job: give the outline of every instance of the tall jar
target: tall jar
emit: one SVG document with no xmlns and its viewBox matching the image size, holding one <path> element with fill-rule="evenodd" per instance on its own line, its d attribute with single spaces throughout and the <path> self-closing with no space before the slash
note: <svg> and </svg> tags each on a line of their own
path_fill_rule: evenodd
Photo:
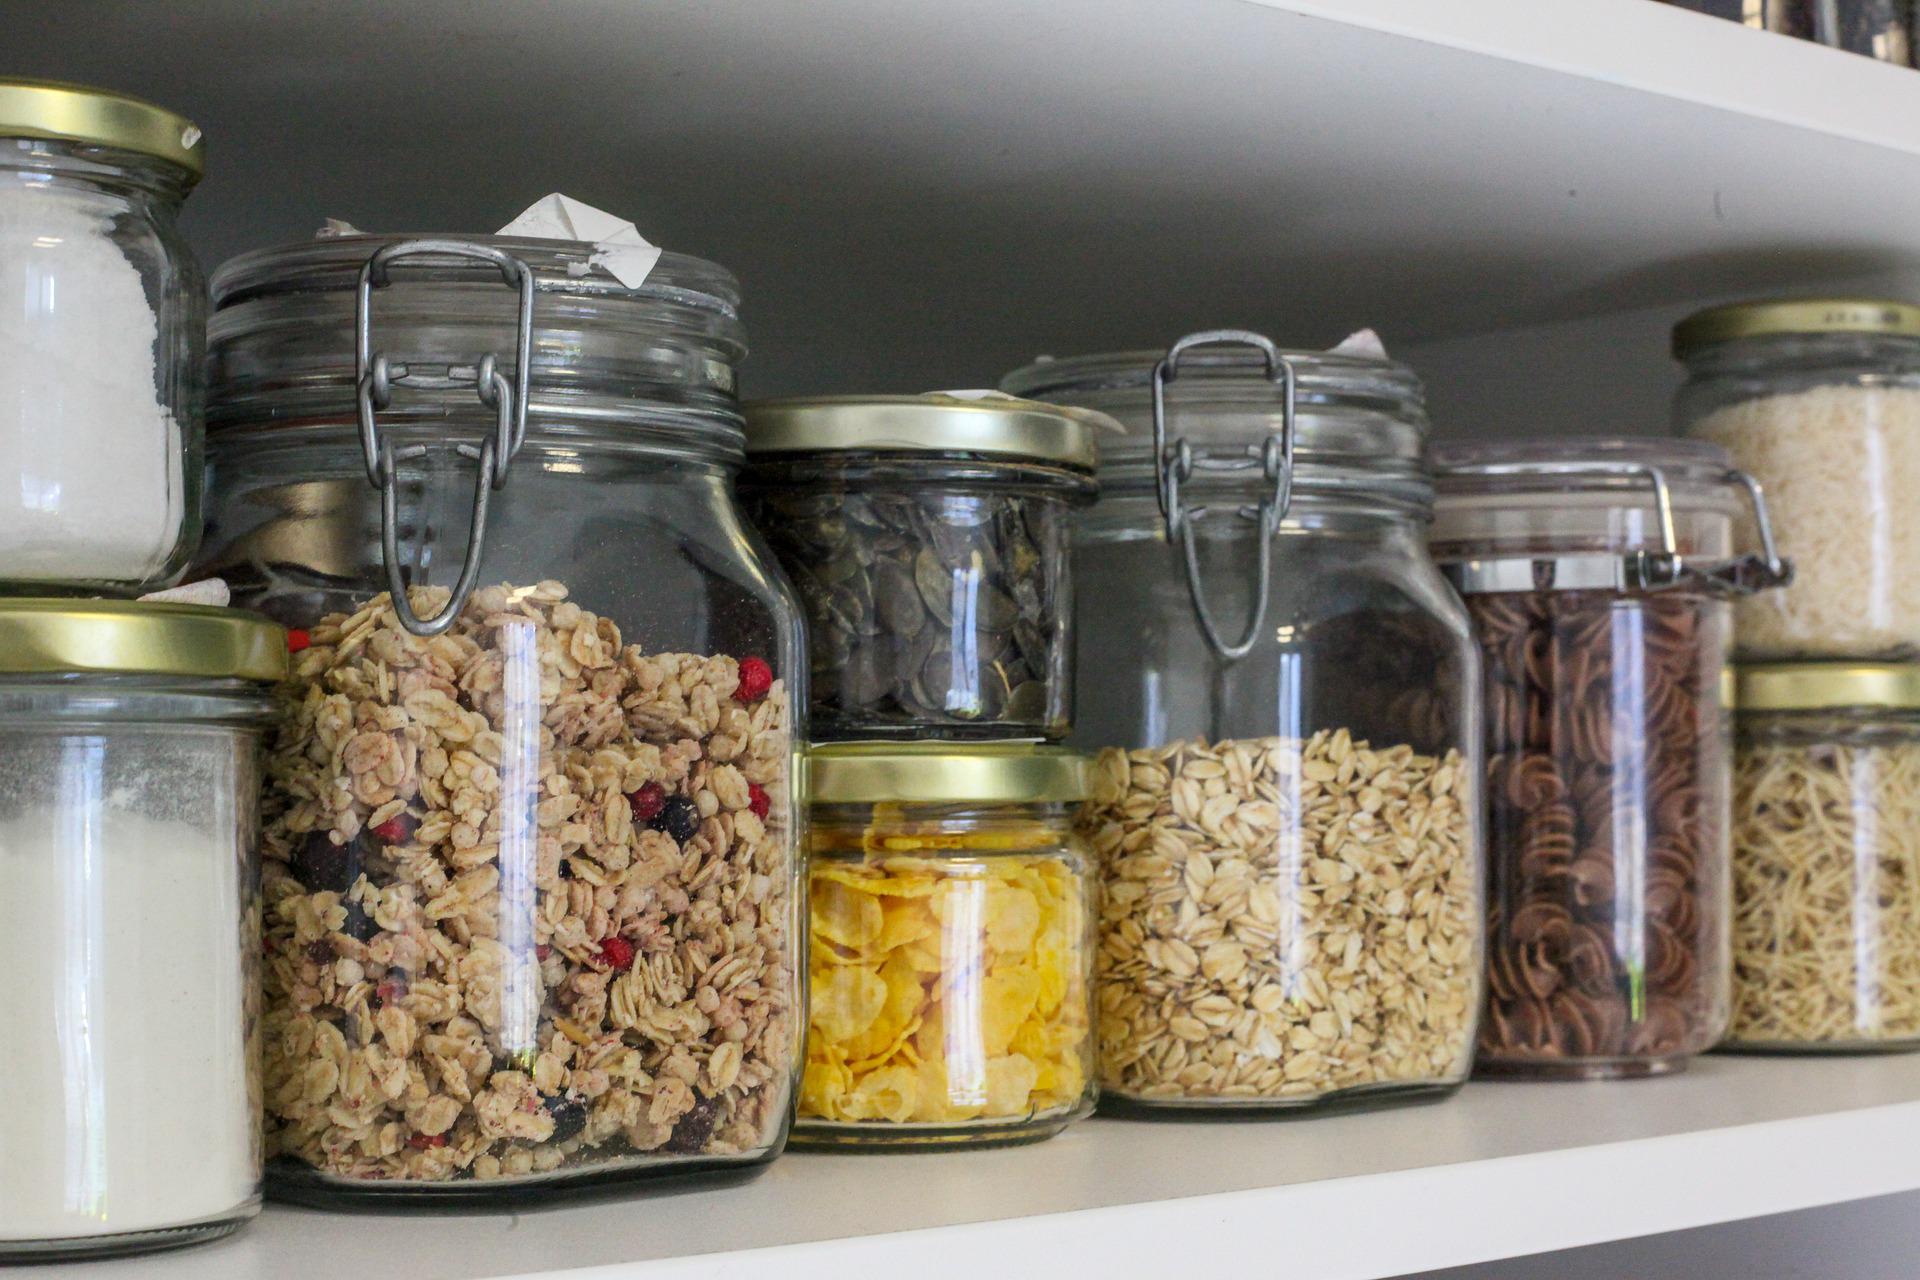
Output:
<svg viewBox="0 0 1920 1280">
<path fill-rule="evenodd" d="M 268 756 L 264 838 L 266 913 L 266 1111 L 272 1193 L 321 1205 L 522 1203 L 547 1193 L 764 1162 L 783 1145 L 800 1058 L 795 698 L 804 696 L 798 609 L 731 494 L 743 447 L 732 377 L 743 348 L 734 281 L 715 265 L 668 253 L 639 286 L 625 286 L 592 261 L 591 244 L 498 238 L 412 240 L 351 236 L 249 254 L 217 273 L 212 334 L 214 505 L 201 569 L 227 577 L 238 598 L 298 629 L 288 709 Z"/>
<path fill-rule="evenodd" d="M 1737 645 L 1744 660 L 1819 658 L 1894 659 L 1920 656 L 1920 505 L 1911 500 L 1920 489 L 1920 307 L 1898 302 L 1857 299 L 1794 299 L 1723 306 L 1694 315 L 1675 328 L 1672 347 L 1688 372 L 1675 404 L 1676 426 L 1683 434 L 1725 447 L 1736 465 L 1765 486 L 1782 550 L 1804 570 L 1790 587 L 1744 600 L 1737 609 Z"/>
<path fill-rule="evenodd" d="M 1078 530 L 1077 648 L 1082 682 L 1073 741 L 1101 751 L 1084 819 L 1104 885 L 1096 974 L 1101 1097 L 1118 1108 L 1287 1109 L 1445 1094 L 1465 1080 L 1481 998 L 1478 663 L 1464 613 L 1426 553 L 1431 488 L 1421 455 L 1427 424 L 1418 380 L 1385 356 L 1281 351 L 1256 334 L 1222 330 L 1186 336 L 1167 350 L 1041 361 L 1008 375 L 1007 390 L 1103 411 L 1127 428 L 1101 451 L 1101 497 Z"/>
<path fill-rule="evenodd" d="M 9 478 L 0 498 L 0 594 L 135 594 L 167 585 L 183 570 L 200 536 L 206 282 L 176 223 L 181 204 L 204 170 L 204 145 L 199 128 L 172 113 L 125 95 L 71 85 L 0 78 L 0 316 L 0 474 Z"/>
<path fill-rule="evenodd" d="M 1485 661 L 1488 803 L 1488 1008 L 1480 1030 L 1478 1066 L 1481 1072 L 1538 1077 L 1631 1076 L 1673 1071 L 1716 1042 L 1727 1026 L 1729 990 L 1727 890 L 1731 723 L 1727 693 L 1731 595 L 1788 577 L 1769 542 L 1765 554 L 1734 556 L 1733 530 L 1749 492 L 1718 447 L 1673 439 L 1461 443 L 1439 448 L 1434 550 L 1465 599 Z"/>
</svg>

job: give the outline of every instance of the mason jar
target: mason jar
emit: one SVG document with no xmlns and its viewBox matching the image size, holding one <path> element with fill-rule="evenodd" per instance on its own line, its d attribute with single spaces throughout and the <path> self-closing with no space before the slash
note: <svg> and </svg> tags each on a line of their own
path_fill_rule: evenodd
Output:
<svg viewBox="0 0 1920 1280">
<path fill-rule="evenodd" d="M 260 744 L 288 658 L 282 629 L 244 611 L 182 605 L 61 599 L 0 599 L 0 885 L 0 1033 L 10 1105 L 0 1127 L 0 1263 L 160 1250 L 227 1235 L 258 1214 L 261 1192 L 258 794 Z"/>
<path fill-rule="evenodd" d="M 1842 1052 L 1920 1048 L 1920 665 L 1821 662 L 1746 665 L 1739 669 L 1733 817 L 1733 1007 L 1726 1047 L 1785 1052 Z"/>
<path fill-rule="evenodd" d="M 204 146 L 199 128 L 168 111 L 118 93 L 58 83 L 0 78 L 0 316 L 0 474 L 9 478 L 0 500 L 0 595 L 137 594 L 172 583 L 188 562 L 200 534 L 204 394 L 205 280 L 176 222 L 183 201 L 203 172 Z"/>
<path fill-rule="evenodd" d="M 667 253 L 638 286 L 616 281 L 581 243 L 489 237 L 411 240 L 353 235 L 249 254 L 217 272 L 211 342 L 213 508 L 201 570 L 227 578 L 237 597 L 297 629 L 288 711 L 268 753 L 264 837 L 267 957 L 266 1111 L 272 1192 L 314 1204 L 520 1202 L 545 1193 L 767 1161 L 784 1142 L 800 1059 L 795 699 L 805 695 L 799 616 L 790 592 L 732 498 L 743 445 L 732 380 L 743 346 L 733 279 L 711 263 Z"/>
<path fill-rule="evenodd" d="M 1674 407 L 1679 432 L 1726 448 L 1735 464 L 1765 487 L 1782 551 L 1802 568 L 1792 585 L 1744 600 L 1736 608 L 1736 640 L 1742 660 L 1902 659 L 1920 656 L 1920 508 L 1911 499 L 1920 489 L 1920 307 L 1896 301 L 1839 298 L 1774 300 L 1714 308 L 1689 317 L 1674 329 L 1673 350 L 1688 372 Z"/>
<path fill-rule="evenodd" d="M 816 748 L 811 755 L 809 1035 L 794 1142 L 817 1147 L 935 1148 L 1023 1143 L 1053 1136 L 1093 1106 L 1093 876 L 1072 819 L 1086 792 L 1085 758 L 1062 748 L 1002 743 L 849 743 Z"/>
<path fill-rule="evenodd" d="M 1542 1077 L 1634 1076 L 1674 1071 L 1718 1040 L 1727 1026 L 1729 981 L 1727 893 L 1731 722 L 1727 692 L 1731 597 L 1790 577 L 1768 537 L 1761 552 L 1736 555 L 1733 528 L 1750 503 L 1762 531 L 1767 528 L 1762 497 L 1715 446 L 1677 439 L 1458 442 L 1435 451 L 1439 493 L 1432 547 L 1465 599 L 1483 656 L 1487 705 L 1488 1007 L 1480 1028 L 1478 1066 L 1485 1073 Z"/>
<path fill-rule="evenodd" d="M 1084 821 L 1103 880 L 1097 983 L 1101 1098 L 1119 1107 L 1294 1108 L 1445 1094 L 1466 1078 L 1480 1001 L 1480 673 L 1465 614 L 1425 550 L 1432 489 L 1421 454 L 1427 425 L 1418 379 L 1382 355 L 1281 351 L 1259 334 L 1215 330 L 1184 337 L 1167 350 L 1040 361 L 1007 376 L 1006 390 L 1107 412 L 1127 428 L 1101 450 L 1101 498 L 1079 525 L 1076 627 L 1082 687 L 1072 742 L 1100 752 Z"/>
</svg>

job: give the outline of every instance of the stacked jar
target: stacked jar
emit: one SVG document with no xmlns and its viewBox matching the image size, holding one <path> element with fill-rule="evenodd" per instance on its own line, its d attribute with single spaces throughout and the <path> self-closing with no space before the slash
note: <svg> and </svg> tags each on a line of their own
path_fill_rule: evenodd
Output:
<svg viewBox="0 0 1920 1280">
<path fill-rule="evenodd" d="M 1043 360 L 1007 376 L 1007 389 L 1104 411 L 1126 428 L 1102 449 L 1100 500 L 1078 533 L 1077 641 L 1085 674 L 1074 739 L 1101 752 L 1084 821 L 1103 882 L 1097 975 L 1101 1099 L 1122 1110 L 1287 1110 L 1445 1095 L 1466 1079 L 1481 1000 L 1479 663 L 1464 612 L 1426 552 L 1432 491 L 1423 457 L 1427 423 L 1418 379 L 1383 355 L 1282 351 L 1257 333 L 1213 331 L 1186 336 L 1166 350 Z"/>
<path fill-rule="evenodd" d="M 1682 430 L 1725 447 L 1766 489 L 1780 543 L 1800 570 L 1792 586 L 1740 605 L 1736 620 L 1740 687 L 1734 813 L 1732 1046 L 1772 1050 L 1843 1050 L 1920 1046 L 1907 934 L 1920 906 L 1911 861 L 1920 844 L 1920 810 L 1908 801 L 1914 685 L 1920 677 L 1920 517 L 1912 499 L 1920 484 L 1920 308 L 1894 301 L 1840 298 L 1779 300 L 1714 308 L 1685 320 L 1674 331 L 1674 351 L 1689 371 L 1675 408 Z"/>
<path fill-rule="evenodd" d="M 987 393 L 771 401 L 747 406 L 749 469 L 741 485 L 751 514 L 796 586 L 807 615 L 815 750 L 811 758 L 809 1042 L 794 1141 L 813 1146 L 900 1148 L 1017 1143 L 1051 1136 L 1092 1108 L 1091 874 L 1071 817 L 1086 788 L 1084 759 L 1054 743 L 1069 731 L 1073 689 L 1070 515 L 1094 496 L 1094 415 Z"/>
</svg>

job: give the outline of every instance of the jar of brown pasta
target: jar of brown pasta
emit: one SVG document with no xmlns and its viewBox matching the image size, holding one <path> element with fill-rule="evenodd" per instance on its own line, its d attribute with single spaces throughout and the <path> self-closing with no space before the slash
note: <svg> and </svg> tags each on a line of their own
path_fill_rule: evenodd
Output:
<svg viewBox="0 0 1920 1280">
<path fill-rule="evenodd" d="M 1744 666 L 1739 673 L 1733 820 L 1733 1002 L 1728 1044 L 1741 1049 L 1792 1052 L 1887 1050 L 1920 1048 L 1920 664 L 1785 663 Z"/>
<path fill-rule="evenodd" d="M 1729 596 L 1785 580 L 1789 571 L 1772 551 L 1736 556 L 1732 531 L 1747 489 L 1765 530 L 1763 501 L 1716 446 L 1675 440 L 1581 440 L 1463 444 L 1439 448 L 1434 552 L 1466 600 L 1484 660 L 1487 707 L 1488 999 L 1475 1064 L 1481 1073 L 1560 1078 L 1649 1075 L 1676 1069 L 1717 1041 L 1727 1026 L 1729 979 L 1727 911 L 1730 721 L 1724 687 L 1731 630 Z"/>
</svg>

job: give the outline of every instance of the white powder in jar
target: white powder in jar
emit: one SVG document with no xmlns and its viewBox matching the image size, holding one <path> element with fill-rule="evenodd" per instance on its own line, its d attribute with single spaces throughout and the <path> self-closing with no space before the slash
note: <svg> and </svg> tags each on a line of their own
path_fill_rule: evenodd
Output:
<svg viewBox="0 0 1920 1280">
<path fill-rule="evenodd" d="M 42 183 L 0 183 L 0 580 L 142 583 L 154 576 L 173 552 L 185 517 L 181 427 L 158 397 L 158 320 L 136 267 L 109 237 L 125 202 L 102 192 Z"/>
<path fill-rule="evenodd" d="M 1796 579 L 1789 588 L 1763 592 L 1737 605 L 1737 646 L 1743 657 L 1899 657 L 1920 654 L 1920 388 L 1836 385 L 1739 401 L 1707 414 L 1688 429 L 1690 435 L 1726 446 L 1736 464 L 1762 482 L 1782 553 L 1795 560 Z"/>
<path fill-rule="evenodd" d="M 0 1254 L 8 1241 L 70 1239 L 171 1227 L 223 1216 L 257 1197 L 260 1177 L 257 1095 L 250 1094 L 239 852 L 233 847 L 233 806 L 210 803 L 207 825 L 157 820 L 110 806 L 52 804 L 0 821 L 0 1046 L 4 1046 L 7 1105 L 0 1112 Z"/>
</svg>

